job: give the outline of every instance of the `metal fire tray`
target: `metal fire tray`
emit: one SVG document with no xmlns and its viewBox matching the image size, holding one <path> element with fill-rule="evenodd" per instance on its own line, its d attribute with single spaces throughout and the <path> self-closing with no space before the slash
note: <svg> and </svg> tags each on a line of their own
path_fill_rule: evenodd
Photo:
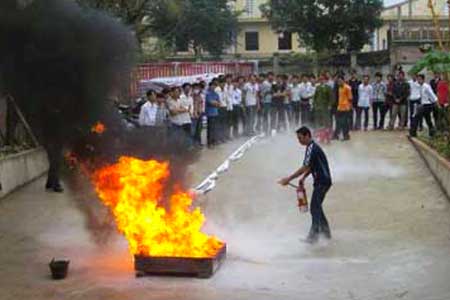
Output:
<svg viewBox="0 0 450 300">
<path fill-rule="evenodd" d="M 206 258 L 195 258 L 173 257 L 148 257 L 137 255 L 135 255 L 134 265 L 136 273 L 136 277 L 151 276 L 182 276 L 187 277 L 208 278 L 212 277 L 226 258 L 226 244 L 224 244 L 214 257 Z"/>
</svg>

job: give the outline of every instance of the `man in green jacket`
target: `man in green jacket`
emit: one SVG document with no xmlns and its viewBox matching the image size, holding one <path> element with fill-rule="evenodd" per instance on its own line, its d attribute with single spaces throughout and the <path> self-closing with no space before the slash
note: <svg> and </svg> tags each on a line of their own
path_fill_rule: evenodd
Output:
<svg viewBox="0 0 450 300">
<path fill-rule="evenodd" d="M 322 75 L 320 78 L 319 84 L 316 88 L 316 92 L 314 97 L 313 104 L 314 119 L 316 129 L 323 128 L 327 128 L 331 127 L 331 119 L 330 115 L 331 111 L 331 108 L 333 104 L 333 92 L 332 88 L 328 85 L 326 81 L 325 76 Z"/>
</svg>

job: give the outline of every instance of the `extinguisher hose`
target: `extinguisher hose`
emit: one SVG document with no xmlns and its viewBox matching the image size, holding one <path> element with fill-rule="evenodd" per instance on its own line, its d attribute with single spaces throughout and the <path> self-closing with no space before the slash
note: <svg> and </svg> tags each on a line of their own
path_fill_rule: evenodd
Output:
<svg viewBox="0 0 450 300">
<path fill-rule="evenodd" d="M 294 189 L 298 189 L 300 187 L 298 186 L 297 186 L 291 183 L 287 184 L 291 187 L 296 188 Z"/>
</svg>

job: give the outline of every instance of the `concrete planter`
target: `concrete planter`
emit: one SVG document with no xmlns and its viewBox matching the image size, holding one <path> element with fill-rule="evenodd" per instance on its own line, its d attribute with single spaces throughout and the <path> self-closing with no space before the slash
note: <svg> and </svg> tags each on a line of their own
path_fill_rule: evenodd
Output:
<svg viewBox="0 0 450 300">
<path fill-rule="evenodd" d="M 450 198 L 450 162 L 429 146 L 416 138 L 410 138 L 410 140 L 425 162 L 427 166 L 446 195 L 449 200 Z"/>
<path fill-rule="evenodd" d="M 48 169 L 48 161 L 46 153 L 42 147 L 35 149 L 8 156 L 0 160 L 0 182 L 1 186 L 0 193 L 0 199 L 16 189 L 43 175 Z"/>
</svg>

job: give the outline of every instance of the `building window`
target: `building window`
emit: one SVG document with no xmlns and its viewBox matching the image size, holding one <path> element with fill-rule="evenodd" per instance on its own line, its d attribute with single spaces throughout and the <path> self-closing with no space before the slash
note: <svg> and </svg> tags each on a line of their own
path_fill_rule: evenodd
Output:
<svg viewBox="0 0 450 300">
<path fill-rule="evenodd" d="M 255 12 L 255 0 L 246 0 L 245 3 L 245 10 L 247 14 L 247 16 L 253 16 Z"/>
<path fill-rule="evenodd" d="M 177 53 L 178 52 L 188 52 L 189 50 L 189 44 L 187 40 L 186 39 L 178 38 L 177 37 L 175 44 Z"/>
<path fill-rule="evenodd" d="M 382 50 L 388 49 L 387 48 L 387 43 L 386 39 L 383 39 L 382 42 Z"/>
<path fill-rule="evenodd" d="M 245 35 L 245 47 L 246 51 L 258 51 L 259 49 L 259 33 L 257 32 L 246 32 Z"/>
<path fill-rule="evenodd" d="M 278 37 L 278 50 L 292 50 L 292 34 L 288 32 L 281 32 Z"/>
</svg>

